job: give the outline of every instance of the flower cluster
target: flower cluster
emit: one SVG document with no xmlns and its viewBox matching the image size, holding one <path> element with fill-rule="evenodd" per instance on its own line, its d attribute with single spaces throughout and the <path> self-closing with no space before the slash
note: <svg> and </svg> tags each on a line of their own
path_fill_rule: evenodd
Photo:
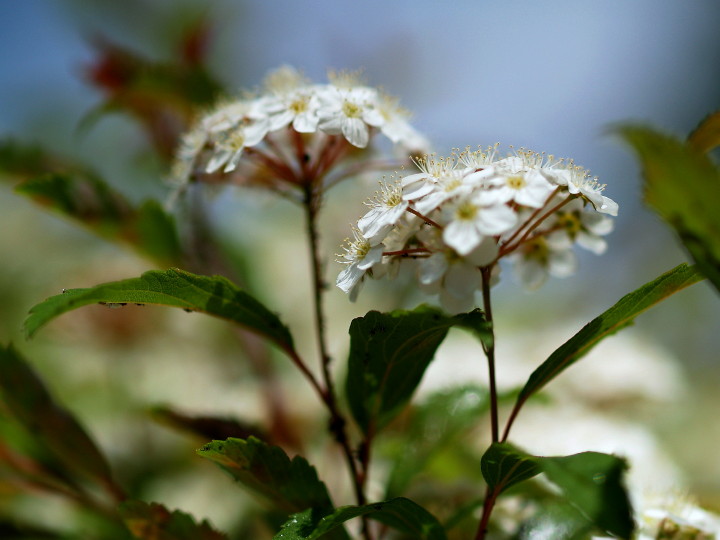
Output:
<svg viewBox="0 0 720 540">
<path fill-rule="evenodd" d="M 475 292 L 481 285 L 483 269 L 495 270 L 497 261 L 506 256 L 514 260 L 515 270 L 522 281 L 531 288 L 539 286 L 550 275 L 565 276 L 575 271 L 576 261 L 572 248 L 575 243 L 599 255 L 607 246 L 602 236 L 611 232 L 613 222 L 608 216 L 617 216 L 618 204 L 603 195 L 604 187 L 584 169 L 570 160 L 555 158 L 523 149 L 516 150 L 504 157 L 499 157 L 496 145 L 474 151 L 467 150 L 445 157 L 430 155 L 414 161 L 421 172 L 393 178 L 391 182 L 382 184 L 374 199 L 368 202 L 369 211 L 358 221 L 353 240 L 349 240 L 338 261 L 347 265 L 337 278 L 337 286 L 354 297 L 364 277 L 394 274 L 399 266 L 411 260 L 417 267 L 417 277 L 422 288 L 430 293 L 437 293 L 446 309 L 459 312 L 472 306 Z"/>
<path fill-rule="evenodd" d="M 201 118 L 182 139 L 173 173 L 173 179 L 181 184 L 198 177 L 234 173 L 242 180 L 268 184 L 276 181 L 303 184 L 322 177 L 333 164 L 356 149 L 366 149 L 375 133 L 383 133 L 392 143 L 402 145 L 405 153 L 427 151 L 427 141 L 407 123 L 409 114 L 391 97 L 374 88 L 360 84 L 356 76 L 348 74 L 330 74 L 330 84 L 312 84 L 292 68 L 285 66 L 271 73 L 266 79 L 262 92 L 255 96 L 221 103 Z M 249 165 L 249 170 L 240 170 L 243 164 Z"/>
</svg>

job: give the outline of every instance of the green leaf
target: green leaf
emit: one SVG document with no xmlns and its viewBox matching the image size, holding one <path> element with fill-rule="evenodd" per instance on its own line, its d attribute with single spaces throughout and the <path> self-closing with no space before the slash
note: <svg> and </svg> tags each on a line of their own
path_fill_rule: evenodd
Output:
<svg viewBox="0 0 720 540">
<path fill-rule="evenodd" d="M 267 498 L 275 507 L 289 514 L 312 508 L 325 515 L 333 511 L 333 506 L 325 484 L 319 480 L 315 469 L 302 457 L 296 456 L 291 460 L 281 448 L 269 445 L 251 436 L 246 440 L 230 438 L 225 441 L 212 441 L 198 450 L 198 454 L 217 463 L 235 479 L 254 492 Z"/>
<path fill-rule="evenodd" d="M 180 413 L 165 407 L 156 407 L 150 412 L 157 421 L 177 429 L 182 430 L 200 437 L 205 441 L 210 440 L 223 440 L 231 437 L 242 438 L 253 436 L 264 438 L 263 429 L 258 426 L 245 423 L 234 419 L 210 416 L 192 416 Z"/>
<path fill-rule="evenodd" d="M 623 484 L 623 476 L 627 468 L 626 461 L 615 456 L 594 452 L 584 452 L 579 454 L 563 457 L 553 457 L 539 458 L 539 464 L 549 480 L 560 488 L 568 501 L 581 511 L 584 516 L 600 529 L 626 539 L 631 537 L 634 529 L 631 504 Z"/>
<path fill-rule="evenodd" d="M 37 203 L 50 208 L 82 224 L 98 235 L 109 240 L 128 243 L 142 254 L 161 264 L 176 264 L 181 260 L 182 254 L 174 220 L 156 201 L 147 201 L 138 208 L 134 208 L 121 194 L 114 190 L 96 176 L 89 173 L 59 174 L 55 173 L 38 176 L 21 183 L 16 188 L 17 192 L 29 197 Z"/>
<path fill-rule="evenodd" d="M 66 312 L 89 304 L 102 303 L 112 305 L 131 303 L 162 305 L 207 313 L 240 325 L 272 341 L 285 351 L 291 351 L 293 347 L 292 338 L 288 330 L 272 312 L 224 277 L 216 276 L 211 277 L 195 275 L 178 269 L 171 269 L 166 271 L 151 271 L 144 273 L 141 277 L 103 284 L 91 288 L 67 290 L 62 294 L 51 297 L 32 308 L 25 322 L 25 332 L 30 337 L 41 327 L 54 318 Z"/>
<path fill-rule="evenodd" d="M 696 149 L 702 152 L 708 152 L 720 145 L 720 111 L 716 111 L 705 118 L 688 137 L 688 143 Z"/>
<path fill-rule="evenodd" d="M 279 533 L 274 536 L 272 540 L 314 540 L 320 538 L 340 526 L 348 520 L 362 516 L 367 516 L 399 531 L 407 535 L 414 540 L 445 540 L 446 536 L 444 530 L 436 518 L 426 510 L 409 499 L 403 498 L 395 498 L 387 501 L 360 506 L 348 506 L 339 508 L 329 515 L 320 518 L 310 509 L 292 516 Z"/>
<path fill-rule="evenodd" d="M 133 220 L 128 228 L 129 240 L 141 253 L 164 266 L 176 264 L 182 260 L 183 254 L 174 218 L 164 210 L 158 202 L 149 199 L 138 208 Z"/>
<path fill-rule="evenodd" d="M 487 389 L 477 386 L 464 386 L 459 388 L 441 391 L 432 395 L 421 403 L 413 406 L 407 419 L 399 429 L 398 433 L 391 432 L 384 435 L 383 446 L 377 451 L 387 454 L 393 461 L 387 483 L 386 498 L 394 497 L 404 493 L 414 477 L 427 470 L 429 462 L 451 452 L 450 460 L 454 457 L 455 451 L 466 451 L 462 437 L 468 434 L 477 423 L 477 419 L 489 409 L 489 394 Z"/>
<path fill-rule="evenodd" d="M 34 144 L 22 143 L 16 140 L 9 138 L 4 138 L 0 143 L 0 174 L 14 178 L 24 178 L 38 176 L 46 173 L 51 170 L 66 169 L 68 166 L 55 156 L 48 153 L 41 146 Z"/>
<path fill-rule="evenodd" d="M 519 410 L 529 397 L 538 391 L 554 378 L 582 357 L 604 338 L 631 324 L 636 316 L 676 292 L 703 279 L 696 269 L 685 264 L 681 264 L 622 298 L 612 307 L 586 325 L 574 336 L 550 355 L 531 375 L 519 395 L 506 429 L 506 434 Z"/>
<path fill-rule="evenodd" d="M 143 540 L 228 540 L 226 535 L 216 531 L 205 521 L 197 524 L 189 514 L 176 510 L 171 512 L 162 505 L 155 503 L 150 504 L 139 501 L 126 501 L 120 505 L 119 512 L 128 529 L 134 537 Z"/>
<path fill-rule="evenodd" d="M 541 471 L 536 458 L 525 453 L 508 443 L 493 443 L 484 454 L 481 460 L 481 468 L 484 479 L 495 497 L 514 485 L 538 475 Z"/>
<path fill-rule="evenodd" d="M 101 452 L 72 414 L 54 400 L 36 373 L 12 346 L 0 347 L 0 396 L 8 411 L 42 446 L 54 458 L 52 463 L 45 464 L 51 469 L 56 468 L 58 463 L 63 469 L 63 474 L 69 474 L 76 479 L 90 480 L 107 489 L 114 495 L 121 493 L 121 489 L 115 484 L 108 464 Z"/>
<path fill-rule="evenodd" d="M 493 499 L 509 488 L 542 473 L 561 490 L 563 497 L 572 505 L 595 527 L 623 538 L 630 538 L 634 528 L 631 505 L 623 483 L 623 476 L 627 468 L 626 462 L 618 457 L 595 452 L 585 452 L 575 455 L 560 457 L 543 457 L 530 455 L 508 443 L 493 443 L 481 460 L 481 468 Z"/>
<path fill-rule="evenodd" d="M 719 119 L 713 116 L 691 138 L 690 143 L 685 143 L 647 128 L 635 126 L 620 127 L 620 134 L 634 149 L 641 161 L 645 180 L 645 198 L 647 203 L 666 221 L 674 228 L 699 268 L 720 291 L 720 214 L 717 210 L 717 203 L 720 199 L 720 171 L 714 162 L 701 151 L 714 144 Z"/>
<path fill-rule="evenodd" d="M 350 327 L 351 340 L 346 391 L 352 415 L 365 433 L 379 430 L 390 421 L 409 400 L 449 329 L 455 325 L 469 330 L 485 341 L 491 340 L 489 326 L 480 310 L 456 316 L 449 316 L 437 309 L 426 306 L 421 306 L 412 311 L 397 310 L 390 313 L 370 312 L 363 317 L 354 319 Z"/>
</svg>

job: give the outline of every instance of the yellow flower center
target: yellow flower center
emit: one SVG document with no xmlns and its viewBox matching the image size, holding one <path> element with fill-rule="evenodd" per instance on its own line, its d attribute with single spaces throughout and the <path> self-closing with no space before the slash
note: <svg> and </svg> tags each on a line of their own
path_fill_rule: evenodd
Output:
<svg viewBox="0 0 720 540">
<path fill-rule="evenodd" d="M 510 188 L 517 190 L 524 188 L 526 186 L 526 182 L 524 177 L 520 175 L 514 175 L 516 176 L 511 176 L 507 178 L 506 183 Z"/>
<path fill-rule="evenodd" d="M 558 225 L 567 231 L 568 235 L 573 238 L 580 232 L 582 225 L 579 217 L 576 213 L 566 212 L 562 212 L 564 213 L 559 213 L 557 217 L 558 221 Z"/>
<path fill-rule="evenodd" d="M 297 99 L 290 104 L 289 108 L 293 113 L 298 114 L 305 112 L 307 109 L 307 100 L 303 99 Z"/>
<path fill-rule="evenodd" d="M 474 220 L 477 214 L 478 209 L 475 205 L 470 202 L 465 202 L 457 207 L 455 214 L 456 218 L 460 220 Z"/>
<path fill-rule="evenodd" d="M 344 115 L 350 118 L 357 118 L 361 116 L 362 110 L 360 106 L 347 100 L 345 100 L 342 107 L 342 111 Z"/>
</svg>

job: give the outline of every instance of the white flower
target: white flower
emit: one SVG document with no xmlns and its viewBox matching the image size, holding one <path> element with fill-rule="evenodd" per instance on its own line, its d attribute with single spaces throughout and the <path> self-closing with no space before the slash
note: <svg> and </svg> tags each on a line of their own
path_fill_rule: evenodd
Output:
<svg viewBox="0 0 720 540">
<path fill-rule="evenodd" d="M 310 88 L 302 88 L 281 96 L 276 96 L 266 104 L 266 109 L 270 117 L 270 129 L 274 131 L 292 124 L 293 129 L 300 133 L 314 133 L 317 129 L 319 120 L 317 113 L 319 107 L 317 97 Z"/>
<path fill-rule="evenodd" d="M 548 227 L 556 227 L 560 229 L 552 234 L 547 238 L 555 238 L 559 236 L 565 236 L 572 242 L 598 255 L 604 253 L 607 248 L 607 242 L 601 237 L 610 233 L 613 229 L 614 223 L 612 219 L 606 215 L 590 211 L 583 211 L 583 200 L 575 199 L 559 210 L 548 223 Z"/>
<path fill-rule="evenodd" d="M 485 206 L 479 197 L 463 197 L 444 208 L 445 219 L 448 223 L 443 230 L 443 239 L 447 245 L 453 248 L 459 255 L 467 255 L 477 247 L 485 236 L 494 236 L 510 230 L 516 224 L 517 216 L 513 210 L 504 205 Z"/>
<path fill-rule="evenodd" d="M 471 174 L 468 178 L 475 178 L 482 179 L 483 184 L 490 189 L 483 192 L 483 200 L 488 204 L 501 204 L 513 201 L 518 204 L 534 208 L 539 208 L 543 206 L 552 192 L 556 188 L 548 182 L 539 169 L 534 166 L 536 161 L 527 159 L 528 152 L 511 156 L 494 163 L 490 168 Z"/>
<path fill-rule="evenodd" d="M 336 284 L 343 291 L 350 294 L 352 300 L 357 294 L 357 286 L 367 271 L 375 264 L 381 261 L 384 247 L 381 243 L 373 245 L 358 229 L 353 229 L 354 240 L 346 239 L 347 246 L 343 248 L 346 252 L 338 255 L 338 262 L 348 265 L 338 276 Z"/>
<path fill-rule="evenodd" d="M 375 104 L 376 109 L 383 119 L 380 129 L 383 134 L 394 143 L 398 143 L 409 149 L 417 151 L 423 151 L 429 147 L 428 141 L 413 128 L 408 121 L 411 115 L 406 109 L 400 106 L 397 99 L 384 93 L 380 93 Z"/>
<path fill-rule="evenodd" d="M 377 237 L 384 236 L 395 223 L 404 215 L 409 203 L 403 200 L 400 186 L 397 183 L 390 185 L 381 182 L 381 190 L 377 192 L 374 200 L 366 204 L 372 209 L 362 217 L 358 222 L 358 228 L 366 238 L 373 239 Z"/>
<path fill-rule="evenodd" d="M 591 203 L 598 212 L 613 216 L 617 216 L 618 210 L 618 206 L 616 202 L 601 194 L 606 185 L 598 183 L 597 178 L 591 177 L 586 170 L 569 162 L 566 166 L 553 169 L 552 171 L 546 171 L 547 178 L 552 182 L 558 185 L 567 187 L 569 193 L 573 195 L 579 194 Z"/>
<path fill-rule="evenodd" d="M 369 141 L 369 126 L 380 127 L 384 122 L 384 117 L 376 110 L 377 92 L 371 88 L 363 87 L 340 88 L 330 84 L 318 95 L 320 103 L 318 113 L 320 130 L 332 135 L 342 134 L 349 143 L 360 148 L 365 148 Z"/>
<path fill-rule="evenodd" d="M 419 168 L 421 172 L 409 175 L 402 178 L 403 198 L 408 201 L 413 200 L 418 200 L 436 190 L 436 184 L 440 183 L 445 178 L 449 180 L 455 178 L 459 174 L 455 167 L 455 160 L 451 158 L 437 157 L 431 154 L 414 160 L 415 164 Z"/>
<path fill-rule="evenodd" d="M 481 284 L 482 275 L 479 268 L 492 262 L 497 253 L 497 245 L 493 239 L 486 238 L 470 253 L 465 257 L 459 255 L 451 249 L 436 252 L 428 258 L 420 259 L 418 263 L 418 280 L 426 292 L 430 294 L 439 294 L 441 302 L 444 308 L 451 312 L 467 311 L 474 306 L 474 294 Z"/>
<path fill-rule="evenodd" d="M 172 181 L 178 184 L 184 184 L 188 182 L 194 170 L 196 160 L 207 142 L 207 132 L 200 126 L 196 126 L 182 136 L 179 147 L 176 153 L 176 160 L 173 166 L 170 177 Z"/>
<path fill-rule="evenodd" d="M 571 248 L 571 243 L 565 236 L 540 236 L 522 244 L 511 257 L 514 261 L 514 270 L 517 277 L 524 286 L 531 290 L 539 288 L 547 279 L 549 275 L 562 278 L 573 274 L 577 267 L 577 259 Z"/>
<path fill-rule="evenodd" d="M 269 125 L 267 121 L 245 124 L 240 124 L 232 128 L 217 135 L 215 142 L 215 149 L 206 166 L 205 172 L 210 173 L 216 172 L 224 165 L 223 172 L 231 172 L 236 168 L 242 154 L 244 148 L 254 146 L 261 142 L 267 133 Z"/>
<path fill-rule="evenodd" d="M 479 147 L 478 150 L 470 151 L 468 146 L 458 157 L 459 161 L 466 167 L 466 173 L 477 172 L 490 167 L 496 162 L 498 143 L 495 144 L 484 148 Z"/>
<path fill-rule="evenodd" d="M 685 496 L 674 494 L 666 494 L 653 501 L 646 501 L 638 521 L 639 529 L 638 540 L 654 540 L 659 539 L 676 540 L 715 540 L 720 532 L 720 517 L 702 509 L 692 502 Z"/>
</svg>

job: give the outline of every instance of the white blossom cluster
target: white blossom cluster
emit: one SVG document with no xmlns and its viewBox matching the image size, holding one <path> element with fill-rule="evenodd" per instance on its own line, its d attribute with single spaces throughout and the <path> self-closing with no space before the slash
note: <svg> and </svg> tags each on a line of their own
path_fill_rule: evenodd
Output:
<svg viewBox="0 0 720 540">
<path fill-rule="evenodd" d="M 278 179 L 294 183 L 303 183 L 322 176 L 329 166 L 350 149 L 343 141 L 356 148 L 367 148 L 374 134 L 381 133 L 393 143 L 401 145 L 406 152 L 427 151 L 428 143 L 408 122 L 409 113 L 398 105 L 397 100 L 376 89 L 361 84 L 355 75 L 344 73 L 330 75 L 330 84 L 313 84 L 292 68 L 284 66 L 268 75 L 261 92 L 255 96 L 221 103 L 202 117 L 182 139 L 173 173 L 173 181 L 184 183 L 199 174 L 231 173 L 238 170 L 245 156 Z M 257 166 L 253 173 L 258 174 Z"/>
<path fill-rule="evenodd" d="M 428 293 L 439 294 L 443 306 L 450 311 L 463 311 L 473 306 L 475 291 L 481 287 L 481 268 L 496 270 L 498 261 L 505 256 L 513 259 L 516 272 L 522 282 L 531 288 L 540 286 L 549 275 L 567 276 L 575 270 L 576 258 L 572 250 L 574 243 L 599 255 L 607 248 L 603 237 L 612 230 L 613 222 L 609 217 L 617 215 L 618 205 L 603 194 L 604 187 L 584 169 L 570 160 L 555 158 L 520 148 L 503 157 L 498 156 L 497 145 L 475 151 L 466 150 L 447 157 L 429 155 L 415 161 L 421 172 L 393 178 L 391 182 L 382 184 L 374 199 L 366 203 L 370 209 L 359 221 L 338 260 L 347 266 L 337 277 L 337 286 L 354 298 L 365 276 L 377 277 L 389 273 L 393 276 L 399 266 L 411 261 L 416 265 L 419 284 Z"/>
</svg>

